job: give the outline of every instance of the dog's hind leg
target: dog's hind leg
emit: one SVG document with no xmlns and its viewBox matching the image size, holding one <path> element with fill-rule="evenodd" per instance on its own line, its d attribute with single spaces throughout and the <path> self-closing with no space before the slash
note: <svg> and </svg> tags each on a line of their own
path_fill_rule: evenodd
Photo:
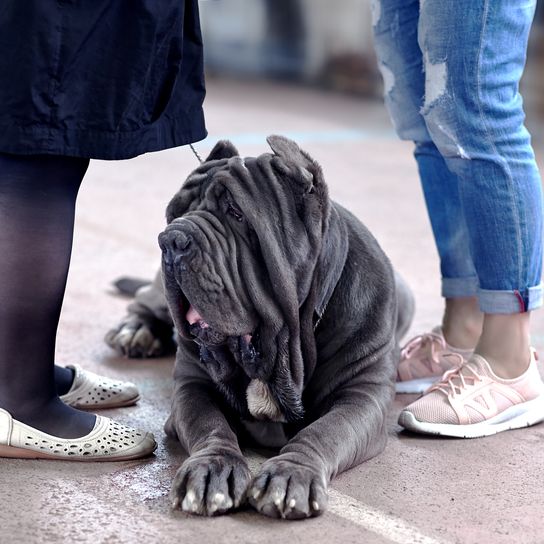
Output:
<svg viewBox="0 0 544 544">
<path fill-rule="evenodd" d="M 111 329 L 105 336 L 106 343 L 118 352 L 130 358 L 144 358 L 157 357 L 170 354 L 175 351 L 175 343 L 173 337 L 173 324 L 165 298 L 161 271 L 159 271 L 151 284 L 141 286 L 136 292 L 134 301 L 127 307 L 128 313 L 117 326 Z"/>
</svg>

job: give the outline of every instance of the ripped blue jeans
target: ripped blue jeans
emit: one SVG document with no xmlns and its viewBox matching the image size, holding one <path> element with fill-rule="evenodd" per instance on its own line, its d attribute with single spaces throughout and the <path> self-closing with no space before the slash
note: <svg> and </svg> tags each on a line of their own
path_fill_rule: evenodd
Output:
<svg viewBox="0 0 544 544">
<path fill-rule="evenodd" d="M 524 126 L 524 113 L 518 87 L 525 63 L 528 37 L 537 0 L 376 0 L 372 3 L 375 45 L 385 87 L 385 101 L 399 137 L 415 142 L 415 153 L 427 207 L 441 262 L 442 295 L 447 298 L 478 296 L 481 311 L 487 313 L 514 313 L 532 310 L 542 305 L 542 195 L 541 182 L 528 132 Z"/>
</svg>

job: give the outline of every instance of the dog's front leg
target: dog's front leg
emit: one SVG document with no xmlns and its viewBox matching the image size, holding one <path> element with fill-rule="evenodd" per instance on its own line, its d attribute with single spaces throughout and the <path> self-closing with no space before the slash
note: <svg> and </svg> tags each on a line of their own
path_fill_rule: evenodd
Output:
<svg viewBox="0 0 544 544">
<path fill-rule="evenodd" d="M 245 497 L 251 476 L 247 463 L 241 452 L 237 438 L 221 409 L 211 384 L 201 380 L 184 381 L 177 382 L 173 400 L 172 412 L 164 430 L 171 436 L 177 436 L 189 455 L 176 474 L 171 491 L 172 507 L 191 513 L 210 516 L 225 513 L 240 506 Z"/>
<path fill-rule="evenodd" d="M 386 445 L 386 413 L 393 396 L 392 384 L 375 384 L 354 380 L 328 398 L 330 408 L 324 415 L 302 430 L 281 450 L 279 455 L 266 461 L 248 491 L 248 497 L 252 506 L 260 512 L 268 516 L 295 519 L 317 516 L 325 510 L 327 505 L 327 485 L 335 475 L 380 453 Z"/>
</svg>

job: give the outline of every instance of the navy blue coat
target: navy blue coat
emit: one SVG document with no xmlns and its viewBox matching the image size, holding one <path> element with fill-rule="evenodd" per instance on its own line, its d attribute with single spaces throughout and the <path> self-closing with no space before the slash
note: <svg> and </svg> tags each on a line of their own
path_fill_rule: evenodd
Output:
<svg viewBox="0 0 544 544">
<path fill-rule="evenodd" d="M 0 5 L 0 152 L 20 154 L 52 154 L 104 159 L 126 159 L 142 153 L 186 144 L 203 139 L 206 135 L 202 105 L 204 98 L 203 56 L 197 0 L 1 0 Z"/>
</svg>

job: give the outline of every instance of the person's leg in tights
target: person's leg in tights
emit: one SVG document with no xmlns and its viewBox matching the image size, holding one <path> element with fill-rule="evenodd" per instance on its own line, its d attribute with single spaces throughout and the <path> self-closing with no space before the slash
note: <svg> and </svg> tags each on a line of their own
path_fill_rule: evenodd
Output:
<svg viewBox="0 0 544 544">
<path fill-rule="evenodd" d="M 73 377 L 70 370 L 54 366 L 55 340 L 71 254 L 75 205 L 79 187 L 88 166 L 88 160 L 53 156 L 21 156 L 0 154 L 0 407 L 8 411 L 17 420 L 50 434 L 63 438 L 76 438 L 88 434 L 94 426 L 95 416 L 66 406 L 57 397 L 69 389 Z"/>
</svg>

